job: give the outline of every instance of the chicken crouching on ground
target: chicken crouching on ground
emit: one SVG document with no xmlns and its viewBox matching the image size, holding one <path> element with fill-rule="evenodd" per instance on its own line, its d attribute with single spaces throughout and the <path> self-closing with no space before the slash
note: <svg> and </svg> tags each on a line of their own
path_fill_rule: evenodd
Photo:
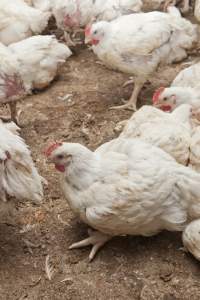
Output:
<svg viewBox="0 0 200 300">
<path fill-rule="evenodd" d="M 18 123 L 16 107 L 16 100 L 20 99 L 22 94 L 25 95 L 31 94 L 34 89 L 42 89 L 47 87 L 57 75 L 60 67 L 72 53 L 66 45 L 58 42 L 54 36 L 35 36 L 11 45 L 7 47 L 0 45 L 0 54 L 2 58 L 2 62 L 0 67 L 1 73 L 0 77 L 1 81 L 0 92 L 0 103 L 4 104 L 9 103 L 11 107 L 11 119 Z"/>
<path fill-rule="evenodd" d="M 8 124 L 4 125 L 1 121 L 0 123 L 0 200 L 5 201 L 7 200 L 7 196 L 14 197 L 20 200 L 24 199 L 31 200 L 37 202 L 41 202 L 43 195 L 43 191 L 42 182 L 46 182 L 38 173 L 35 167 L 29 150 L 23 139 L 16 133 L 18 129 L 15 124 Z"/>
<path fill-rule="evenodd" d="M 0 42 L 6 45 L 20 41 L 35 34 L 40 34 L 46 27 L 48 23 L 49 17 L 50 19 L 50 14 L 46 12 L 43 12 L 35 8 L 31 7 L 21 0 L 9 1 L 5 0 L 1 0 L 0 3 Z"/>
<path fill-rule="evenodd" d="M 180 61 L 187 57 L 187 50 L 193 47 L 195 42 L 197 42 L 197 26 L 182 18 L 179 12 L 175 7 L 169 7 L 169 13 L 155 12 L 135 14 L 121 17 L 111 22 L 99 22 L 87 27 L 85 31 L 86 41 L 92 43 L 94 52 L 103 63 L 110 68 L 135 76 L 135 83 L 134 90 L 130 99 L 127 104 L 115 108 L 127 108 L 136 110 L 138 96 L 144 84 L 156 70 L 160 64 L 168 64 Z"/>
<path fill-rule="evenodd" d="M 61 172 L 61 186 L 65 196 L 71 208 L 75 214 L 79 216 L 81 220 L 97 231 L 89 231 L 90 237 L 80 242 L 73 244 L 70 249 L 93 245 L 92 250 L 88 259 L 92 260 L 99 249 L 101 247 L 114 236 L 127 235 L 136 235 L 151 236 L 163 230 L 174 231 L 182 231 L 190 221 L 200 217 L 200 174 L 187 167 L 180 165 L 169 155 L 162 150 L 156 147 L 137 139 L 130 139 L 118 138 L 100 146 L 94 153 L 82 145 L 74 143 L 55 143 L 48 148 L 46 152 L 49 161 L 55 164 L 56 169 Z"/>
<path fill-rule="evenodd" d="M 154 106 L 171 111 L 177 107 L 182 104 L 190 104 L 193 108 L 197 116 L 200 111 L 200 63 L 197 63 L 181 71 L 176 77 L 172 83 L 170 87 L 165 87 L 167 88 L 162 87 L 157 90 L 154 94 L 153 98 L 153 102 Z"/>
<path fill-rule="evenodd" d="M 169 114 L 162 111 L 154 107 L 150 106 L 144 106 L 137 111 L 130 119 L 126 121 L 126 124 L 120 136 L 120 137 L 125 138 L 138 138 L 155 146 L 159 147 L 176 159 L 177 162 L 184 165 L 188 165 L 190 154 L 190 149 L 192 130 L 191 118 L 192 116 L 192 106 L 185 104 L 175 109 L 173 113 Z"/>
</svg>

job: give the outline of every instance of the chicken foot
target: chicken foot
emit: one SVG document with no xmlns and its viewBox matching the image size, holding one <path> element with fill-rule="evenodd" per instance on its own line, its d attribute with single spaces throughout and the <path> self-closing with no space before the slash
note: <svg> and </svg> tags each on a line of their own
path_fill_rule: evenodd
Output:
<svg viewBox="0 0 200 300">
<path fill-rule="evenodd" d="M 131 97 L 126 104 L 120 106 L 116 106 L 109 108 L 112 109 L 127 109 L 135 111 L 137 111 L 136 104 L 137 104 L 138 96 L 145 82 L 135 83 L 134 85 L 134 89 L 132 94 Z"/>
<path fill-rule="evenodd" d="M 80 248 L 87 246 L 92 245 L 92 249 L 89 255 L 89 261 L 92 261 L 94 258 L 99 249 L 109 240 L 113 237 L 110 236 L 105 234 L 98 231 L 94 231 L 90 229 L 89 228 L 88 233 L 89 237 L 79 242 L 75 243 L 72 244 L 69 248 L 69 249 L 73 249 Z"/>
</svg>

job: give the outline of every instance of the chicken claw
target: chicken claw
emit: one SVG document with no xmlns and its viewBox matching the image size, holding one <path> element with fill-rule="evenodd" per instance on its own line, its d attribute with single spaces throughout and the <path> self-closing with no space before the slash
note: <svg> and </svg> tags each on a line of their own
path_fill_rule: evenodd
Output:
<svg viewBox="0 0 200 300">
<path fill-rule="evenodd" d="M 98 231 L 94 231 L 90 229 L 89 228 L 88 233 L 89 237 L 79 242 L 75 243 L 74 243 L 69 247 L 70 251 L 72 249 L 81 248 L 86 246 L 93 245 L 92 249 L 89 255 L 89 261 L 91 262 L 94 258 L 99 249 L 109 240 L 113 237 L 110 236 L 105 234 Z"/>
<path fill-rule="evenodd" d="M 113 110 L 124 109 L 135 111 L 137 111 L 137 109 L 135 103 L 131 103 L 129 102 L 123 105 L 110 107 L 109 110 Z"/>
<path fill-rule="evenodd" d="M 128 86 L 129 85 L 134 83 L 134 79 L 131 77 L 130 76 L 129 80 L 128 80 L 124 83 L 122 87 L 123 87 L 123 88 Z"/>
</svg>

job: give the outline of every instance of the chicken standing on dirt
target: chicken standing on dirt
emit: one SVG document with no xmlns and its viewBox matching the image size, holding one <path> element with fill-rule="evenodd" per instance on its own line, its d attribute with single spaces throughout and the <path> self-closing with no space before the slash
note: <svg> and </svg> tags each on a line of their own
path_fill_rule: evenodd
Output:
<svg viewBox="0 0 200 300">
<path fill-rule="evenodd" d="M 74 143 L 56 143 L 50 146 L 46 152 L 49 161 L 55 164 L 56 169 L 62 173 L 61 184 L 65 196 L 73 212 L 80 217 L 82 221 L 86 223 L 97 231 L 89 233 L 90 237 L 80 242 L 73 244 L 70 249 L 93 245 L 89 258 L 92 261 L 98 249 L 114 236 L 123 235 L 136 235 L 151 236 L 165 229 L 171 231 L 182 231 L 191 219 L 195 219 L 200 217 L 200 174 L 187 167 L 180 165 L 169 155 L 159 148 L 153 146 L 138 139 L 129 139 L 119 138 L 102 145 L 94 153 L 82 145 Z"/>
<path fill-rule="evenodd" d="M 190 120 L 192 116 L 192 109 L 190 105 L 183 105 L 175 109 L 173 113 L 169 114 L 162 111 L 151 106 L 144 106 L 137 111 L 126 123 L 125 127 L 119 137 L 126 138 L 138 138 L 155 146 L 159 147 L 176 159 L 177 162 L 184 165 L 188 164 L 190 153 L 190 146 L 191 140 L 192 126 Z"/>
<path fill-rule="evenodd" d="M 0 42 L 6 45 L 20 41 L 35 34 L 40 34 L 47 26 L 50 15 L 48 12 L 43 12 L 35 8 L 31 7 L 21 0 L 10 1 L 4 0 L 0 0 Z"/>
<path fill-rule="evenodd" d="M 65 38 L 68 45 L 75 45 L 70 36 L 70 32 L 74 33 L 78 32 L 93 20 L 103 20 L 110 21 L 116 18 L 125 14 L 129 14 L 141 11 L 142 4 L 142 0 L 111 0 L 107 1 L 103 0 L 95 0 L 97 1 L 89 0 L 63 0 L 57 0 L 53 6 L 53 13 L 56 19 L 57 26 L 65 31 Z"/>
<path fill-rule="evenodd" d="M 35 89 L 41 89 L 48 86 L 58 73 L 59 66 L 64 63 L 67 58 L 71 55 L 70 49 L 65 45 L 58 42 L 54 36 L 34 36 L 6 47 L 0 43 L 0 55 L 2 58 L 0 68 L 0 103 L 4 104 L 7 103 L 11 106 L 11 118 L 14 122 L 18 122 L 16 107 L 16 101 L 21 99 L 22 96 L 30 94 Z"/>
<path fill-rule="evenodd" d="M 173 7 L 169 7 L 169 13 L 155 12 L 135 14 L 121 17 L 111 22 L 98 22 L 86 28 L 85 32 L 86 38 L 86 42 L 91 42 L 93 45 L 93 50 L 100 60 L 107 66 L 113 69 L 121 71 L 125 73 L 132 74 L 135 78 L 135 85 L 133 93 L 127 104 L 113 108 L 127 108 L 136 110 L 136 105 L 139 93 L 147 80 L 160 64 L 166 64 L 180 61 L 187 57 L 186 50 L 191 48 L 197 40 L 197 26 L 192 24 L 187 20 L 182 18 L 178 10 Z"/>
<path fill-rule="evenodd" d="M 176 77 L 169 88 L 160 87 L 155 93 L 153 97 L 153 104 L 157 107 L 163 107 L 163 108 L 167 107 L 172 110 L 182 104 L 189 104 L 193 107 L 197 115 L 200 108 L 200 63 L 197 63 L 181 71 Z"/>
<path fill-rule="evenodd" d="M 14 197 L 20 200 L 23 199 L 27 199 L 32 200 L 37 202 L 42 200 L 43 195 L 43 191 L 42 182 L 46 182 L 38 173 L 35 167 L 29 150 L 23 139 L 18 135 L 17 131 L 18 127 L 14 124 L 4 124 L 0 121 L 0 200 L 6 201 L 8 196 Z"/>
</svg>

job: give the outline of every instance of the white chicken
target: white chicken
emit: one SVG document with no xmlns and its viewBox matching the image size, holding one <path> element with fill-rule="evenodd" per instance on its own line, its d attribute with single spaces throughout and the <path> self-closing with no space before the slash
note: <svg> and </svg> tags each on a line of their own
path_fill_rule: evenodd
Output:
<svg viewBox="0 0 200 300">
<path fill-rule="evenodd" d="M 17 42 L 33 35 L 34 34 L 38 34 L 42 32 L 45 28 L 47 26 L 50 14 L 46 12 L 43 12 L 28 5 L 22 0 L 6 1 L 8 0 L 0 0 L 0 42 L 6 45 Z"/>
<path fill-rule="evenodd" d="M 192 116 L 192 109 L 190 105 L 182 105 L 175 110 L 170 114 L 162 111 L 151 106 L 144 106 L 135 113 L 133 115 L 127 122 L 125 127 L 119 137 L 126 138 L 138 138 L 155 146 L 159 147 L 176 159 L 180 164 L 187 165 L 189 160 L 190 152 L 190 148 L 192 128 L 190 121 L 190 119 Z"/>
<path fill-rule="evenodd" d="M 72 53 L 70 49 L 66 45 L 59 43 L 55 37 L 49 35 L 45 36 L 40 35 L 34 36 L 20 42 L 12 44 L 8 47 L 11 51 L 13 55 L 17 60 L 19 64 L 19 72 L 23 81 L 26 91 L 29 91 L 33 89 L 41 89 L 47 87 L 49 84 L 55 77 L 58 73 L 59 66 L 61 66 Z"/>
<path fill-rule="evenodd" d="M 67 58 L 71 55 L 70 49 L 65 45 L 58 42 L 54 36 L 34 36 L 27 39 L 6 47 L 0 43 L 0 55 L 1 59 L 0 72 L 0 103 L 4 104 L 9 103 L 11 107 L 11 119 L 17 123 L 16 101 L 20 99 L 25 95 L 30 94 L 33 89 L 41 89 L 47 87 L 58 73 L 59 66 L 64 63 Z"/>
<path fill-rule="evenodd" d="M 111 0 L 107 1 L 103 0 L 95 0 L 97 1 L 89 0 L 58 0 L 54 2 L 53 9 L 53 13 L 56 19 L 57 26 L 65 31 L 65 36 L 67 43 L 74 44 L 70 37 L 71 36 L 67 33 L 80 31 L 80 29 L 84 27 L 93 20 L 97 19 L 100 20 L 105 20 L 109 21 L 114 19 L 122 15 L 141 11 L 142 4 L 142 0 Z"/>
<path fill-rule="evenodd" d="M 38 202 L 42 200 L 43 195 L 43 191 L 42 182 L 46 182 L 38 173 L 35 167 L 29 150 L 23 139 L 16 133 L 18 129 L 15 124 L 4 125 L 1 121 L 0 123 L 0 200 L 6 201 L 8 195 L 9 196 L 14 197 L 20 200 L 23 199 L 27 199 L 32 200 Z"/>
<path fill-rule="evenodd" d="M 46 152 L 49 161 L 55 164 L 56 169 L 62 172 L 61 185 L 65 196 L 73 212 L 81 218 L 81 220 L 93 228 L 98 231 L 90 232 L 90 237 L 80 242 L 73 244 L 70 249 L 93 245 L 89 258 L 93 259 L 98 249 L 114 236 L 121 235 L 137 235 L 150 236 L 156 234 L 160 231 L 165 229 L 171 231 L 182 231 L 191 219 L 195 219 L 200 217 L 200 175 L 191 169 L 179 164 L 169 155 L 162 150 L 138 139 L 132 139 L 118 138 L 103 145 L 93 152 L 82 145 L 74 143 L 55 143 L 48 148 Z"/>
<path fill-rule="evenodd" d="M 161 107 L 161 106 L 165 108 L 166 106 L 171 110 L 180 105 L 186 103 L 191 105 L 195 109 L 197 114 L 200 107 L 200 62 L 199 62 L 181 71 L 174 80 L 169 88 L 160 87 L 154 94 L 153 98 L 153 102 L 156 107 Z"/>
<path fill-rule="evenodd" d="M 121 71 L 125 73 L 132 74 L 135 78 L 135 86 L 130 100 L 124 105 L 113 108 L 130 108 L 136 111 L 136 105 L 139 93 L 147 80 L 160 64 L 165 64 L 179 61 L 183 59 L 187 56 L 186 50 L 191 48 L 197 40 L 197 26 L 182 18 L 178 10 L 174 7 L 169 7 L 169 13 L 155 12 L 135 14 L 121 17 L 109 23 L 104 21 L 95 23 L 91 26 L 88 26 L 85 31 L 86 38 L 86 42 L 91 42 L 93 45 L 93 51 L 105 65 L 113 69 Z"/>
</svg>

